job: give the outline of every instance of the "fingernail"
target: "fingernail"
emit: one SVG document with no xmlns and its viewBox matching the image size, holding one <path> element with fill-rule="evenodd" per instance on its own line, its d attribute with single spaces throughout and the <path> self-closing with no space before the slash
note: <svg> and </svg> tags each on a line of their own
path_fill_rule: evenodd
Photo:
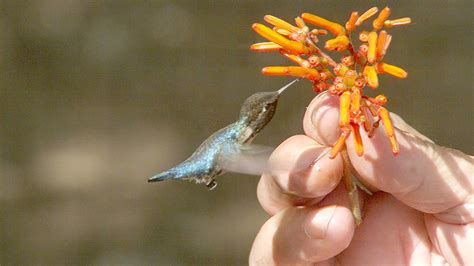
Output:
<svg viewBox="0 0 474 266">
<path fill-rule="evenodd" d="M 338 206 L 331 206 L 320 209 L 315 212 L 310 212 L 307 217 L 303 225 L 304 230 L 309 239 L 325 239 L 326 235 L 329 225 L 336 210 Z"/>
<path fill-rule="evenodd" d="M 314 126 L 312 127 L 316 129 L 318 124 L 318 121 L 319 119 L 316 111 L 313 111 L 311 117 L 311 125 Z"/>
</svg>

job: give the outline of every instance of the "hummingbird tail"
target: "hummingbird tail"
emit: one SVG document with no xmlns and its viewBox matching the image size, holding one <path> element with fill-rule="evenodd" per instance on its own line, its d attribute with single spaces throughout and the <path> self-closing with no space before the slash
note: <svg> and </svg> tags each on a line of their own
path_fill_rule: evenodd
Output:
<svg viewBox="0 0 474 266">
<path fill-rule="evenodd" d="M 169 171 L 165 171 L 165 172 L 160 173 L 148 179 L 148 182 L 154 182 L 161 181 L 173 178 L 174 176 L 174 174 L 173 173 Z"/>
</svg>

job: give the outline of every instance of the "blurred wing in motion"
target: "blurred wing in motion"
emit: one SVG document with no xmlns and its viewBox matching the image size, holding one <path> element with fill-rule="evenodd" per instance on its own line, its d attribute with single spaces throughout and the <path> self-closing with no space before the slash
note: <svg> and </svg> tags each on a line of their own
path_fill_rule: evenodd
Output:
<svg viewBox="0 0 474 266">
<path fill-rule="evenodd" d="M 268 160 L 271 154 L 275 148 L 270 146 L 251 144 L 247 144 L 236 147 L 232 147 L 232 151 L 222 152 L 218 159 L 217 164 L 223 169 L 228 172 L 240 173 L 245 174 L 256 175 L 260 175 L 267 170 L 268 166 Z"/>
</svg>

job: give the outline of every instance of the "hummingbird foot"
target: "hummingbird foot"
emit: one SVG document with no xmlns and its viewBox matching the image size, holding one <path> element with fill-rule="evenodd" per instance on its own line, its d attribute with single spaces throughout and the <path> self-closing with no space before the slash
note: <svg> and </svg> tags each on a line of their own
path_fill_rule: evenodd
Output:
<svg viewBox="0 0 474 266">
<path fill-rule="evenodd" d="M 213 179 L 209 180 L 206 184 L 206 188 L 207 186 L 208 190 L 212 190 L 217 187 L 218 183 Z"/>
</svg>

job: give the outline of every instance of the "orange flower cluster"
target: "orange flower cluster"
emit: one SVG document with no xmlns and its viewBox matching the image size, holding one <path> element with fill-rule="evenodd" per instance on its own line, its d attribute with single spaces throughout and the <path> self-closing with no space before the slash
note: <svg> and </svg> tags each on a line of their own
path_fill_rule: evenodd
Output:
<svg viewBox="0 0 474 266">
<path fill-rule="evenodd" d="M 382 62 L 392 38 L 384 29 L 411 23 L 411 18 L 403 18 L 388 20 L 391 10 L 386 6 L 373 21 L 371 31 L 361 31 L 358 35 L 359 45 L 356 49 L 351 38 L 351 33 L 359 26 L 379 12 L 378 8 L 374 7 L 360 15 L 356 12 L 352 12 L 351 16 L 344 26 L 309 13 L 305 13 L 295 19 L 295 26 L 274 16 L 268 15 L 264 17 L 265 21 L 273 26 L 273 29 L 258 23 L 252 25 L 253 30 L 269 41 L 253 44 L 251 50 L 261 52 L 277 51 L 300 66 L 272 66 L 261 69 L 264 75 L 287 75 L 309 79 L 313 84 L 313 91 L 318 92 L 328 90 L 330 94 L 340 96 L 340 120 L 341 134 L 330 152 L 330 157 L 334 159 L 344 146 L 347 138 L 353 133 L 356 151 L 359 156 L 363 155 L 364 149 L 360 132 L 361 124 L 370 138 L 382 120 L 394 154 L 398 154 L 399 148 L 394 132 L 394 128 L 387 110 L 383 105 L 388 101 L 384 95 L 379 95 L 374 98 L 363 95 L 363 89 L 367 86 L 373 89 L 379 87 L 378 74 L 386 73 L 399 78 L 405 78 L 408 74 L 399 67 Z M 320 37 L 328 34 L 329 31 L 335 37 L 325 42 L 324 48 L 329 51 L 336 51 L 341 53 L 340 63 L 337 63 L 317 46 Z M 306 23 L 322 28 L 310 30 Z"/>
</svg>

